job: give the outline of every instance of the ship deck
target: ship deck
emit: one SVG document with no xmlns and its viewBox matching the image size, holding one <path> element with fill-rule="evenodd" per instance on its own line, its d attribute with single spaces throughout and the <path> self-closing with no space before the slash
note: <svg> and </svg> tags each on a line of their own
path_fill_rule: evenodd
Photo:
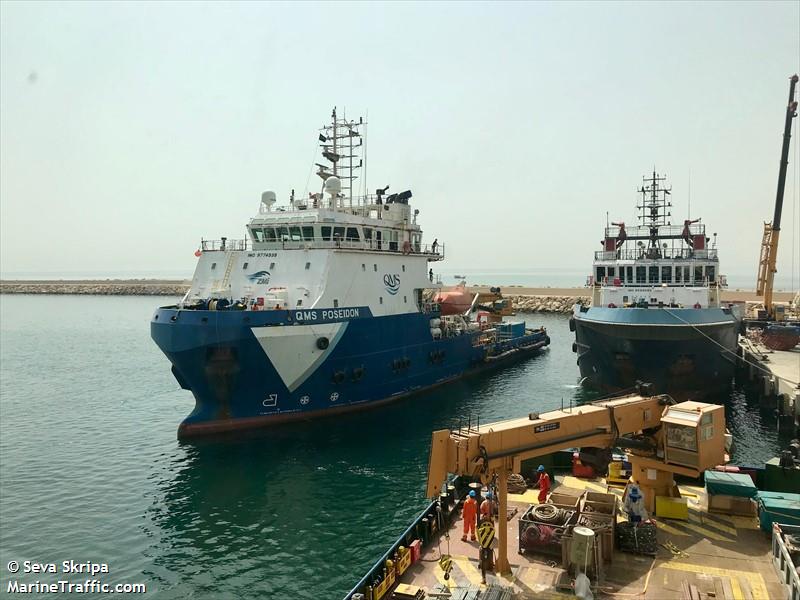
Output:
<svg viewBox="0 0 800 600">
<path fill-rule="evenodd" d="M 688 499 L 689 520 L 658 519 L 658 551 L 655 557 L 629 554 L 615 550 L 612 561 L 606 564 L 604 580 L 593 592 L 596 597 L 705 600 L 763 600 L 786 597 L 773 566 L 770 537 L 759 530 L 756 518 L 709 513 L 704 487 L 681 485 L 681 494 Z M 443 532 L 424 549 L 421 558 L 400 577 L 399 582 L 425 589 L 427 597 L 481 598 L 476 592 L 491 589 L 491 597 L 500 597 L 496 589 L 503 588 L 517 599 L 576 597 L 570 587 L 571 578 L 561 566 L 561 557 L 542 554 L 518 553 L 519 519 L 529 505 L 537 503 L 538 490 L 529 490 L 524 494 L 508 494 L 509 513 L 517 511 L 508 522 L 508 555 L 512 574 L 503 577 L 487 572 L 486 584 L 482 584 L 478 558 L 478 542 L 461 542 L 462 524 L 460 517 L 455 517 L 448 531 L 449 542 Z M 621 499 L 623 489 L 607 486 L 604 479 L 587 480 L 566 476 L 557 478 L 552 492 L 580 494 L 583 490 L 614 493 Z M 453 568 L 447 581 L 437 559 L 447 552 L 453 557 Z"/>
</svg>

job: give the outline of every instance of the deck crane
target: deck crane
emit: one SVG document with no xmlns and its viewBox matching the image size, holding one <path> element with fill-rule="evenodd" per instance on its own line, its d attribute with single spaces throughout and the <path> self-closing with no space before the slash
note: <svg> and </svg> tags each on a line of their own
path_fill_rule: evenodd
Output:
<svg viewBox="0 0 800 600">
<path fill-rule="evenodd" d="M 786 111 L 783 140 L 775 205 L 773 220 L 764 224 L 764 230 L 760 254 L 756 294 L 764 297 L 764 306 L 768 320 L 775 320 L 775 309 L 773 303 L 773 287 L 780 232 L 781 218 L 791 134 L 792 119 L 797 116 L 797 109 L 798 103 L 795 99 L 795 88 L 798 81 L 798 75 L 794 74 L 790 79 L 789 97 Z"/>
<path fill-rule="evenodd" d="M 625 448 L 632 466 L 631 480 L 641 488 L 648 510 L 653 511 L 656 496 L 680 497 L 674 481 L 675 474 L 698 478 L 704 470 L 725 462 L 725 415 L 723 406 L 690 401 L 676 403 L 668 395 L 644 396 L 638 394 L 544 413 L 532 413 L 526 418 L 502 421 L 464 429 L 435 431 L 432 435 L 427 484 L 427 497 L 438 497 L 448 474 L 475 477 L 487 484 L 496 477 L 500 515 L 507 515 L 507 478 L 510 472 L 519 473 L 522 461 L 573 447 L 606 449 Z M 499 526 L 497 570 L 500 574 L 510 570 L 507 553 L 507 527 Z"/>
</svg>

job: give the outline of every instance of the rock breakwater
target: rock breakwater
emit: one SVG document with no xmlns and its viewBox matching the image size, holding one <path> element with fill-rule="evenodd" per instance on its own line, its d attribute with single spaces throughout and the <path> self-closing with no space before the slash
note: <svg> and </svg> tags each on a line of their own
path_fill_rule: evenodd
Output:
<svg viewBox="0 0 800 600">
<path fill-rule="evenodd" d="M 588 304 L 590 299 L 589 296 L 551 296 L 535 295 L 531 296 L 521 295 L 516 296 L 508 296 L 512 303 L 514 310 L 521 313 L 558 313 L 565 314 L 572 313 L 574 305 L 579 302 Z"/>
<path fill-rule="evenodd" d="M 189 288 L 190 281 L 132 280 L 76 281 L 40 281 L 9 280 L 0 282 L 0 294 L 42 294 L 65 295 L 107 295 L 120 296 L 124 295 L 183 296 Z"/>
</svg>

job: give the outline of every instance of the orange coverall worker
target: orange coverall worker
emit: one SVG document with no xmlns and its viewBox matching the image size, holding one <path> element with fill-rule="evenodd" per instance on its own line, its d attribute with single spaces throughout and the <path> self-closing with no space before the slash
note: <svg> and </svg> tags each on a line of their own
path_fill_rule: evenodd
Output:
<svg viewBox="0 0 800 600">
<path fill-rule="evenodd" d="M 493 520 L 493 508 L 491 499 L 487 498 L 481 503 L 480 508 L 480 516 L 481 520 Z"/>
<path fill-rule="evenodd" d="M 468 532 L 470 535 L 470 540 L 475 541 L 475 531 L 478 508 L 477 501 L 472 497 L 467 497 L 463 505 L 462 516 L 464 523 L 462 541 L 466 541 Z"/>
<path fill-rule="evenodd" d="M 545 503 L 549 491 L 551 486 L 549 475 L 545 472 L 540 472 L 539 475 L 538 483 L 540 491 L 538 497 L 538 501 L 540 504 Z"/>
</svg>

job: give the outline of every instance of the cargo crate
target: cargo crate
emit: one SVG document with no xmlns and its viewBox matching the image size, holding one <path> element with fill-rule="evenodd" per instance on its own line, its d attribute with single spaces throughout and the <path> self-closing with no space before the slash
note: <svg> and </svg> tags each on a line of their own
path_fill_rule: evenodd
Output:
<svg viewBox="0 0 800 600">
<path fill-rule="evenodd" d="M 688 521 L 688 502 L 687 498 L 678 498 L 662 496 L 656 496 L 656 509 L 655 513 L 657 517 L 672 519 L 676 519 Z"/>
</svg>

